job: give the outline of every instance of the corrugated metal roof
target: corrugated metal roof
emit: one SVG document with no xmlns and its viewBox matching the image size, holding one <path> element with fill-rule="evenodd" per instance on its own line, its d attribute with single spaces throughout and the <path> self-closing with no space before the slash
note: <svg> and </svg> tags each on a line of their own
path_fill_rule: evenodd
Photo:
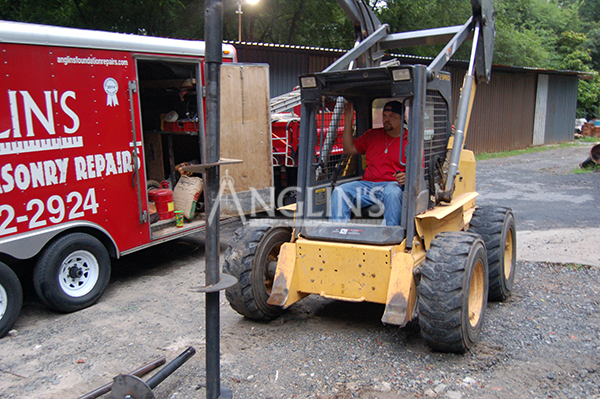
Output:
<svg viewBox="0 0 600 399">
<path fill-rule="evenodd" d="M 269 43 L 237 41 L 224 41 L 224 43 L 230 44 L 236 46 L 263 47 L 267 47 L 271 49 L 294 50 L 324 52 L 341 55 L 347 52 L 349 50 L 337 49 L 325 48 L 321 47 L 305 46 L 292 45 L 280 44 Z"/>
<path fill-rule="evenodd" d="M 255 42 L 226 41 L 225 43 L 231 44 L 235 46 L 245 46 L 258 48 L 261 47 L 267 47 L 273 49 L 294 50 L 313 52 L 329 53 L 339 55 L 346 53 L 349 50 L 327 48 L 279 44 Z M 520 72 L 527 71 L 535 73 L 543 73 L 559 75 L 576 75 L 581 79 L 590 79 L 597 75 L 593 72 L 564 70 L 519 66 L 500 64 L 492 64 L 495 70 Z M 403 59 L 409 63 L 414 63 L 417 61 L 422 61 L 426 63 L 433 61 L 433 57 L 420 56 L 405 54 L 400 54 L 392 53 L 385 57 Z M 447 65 L 468 65 L 469 60 L 451 59 Z"/>
</svg>

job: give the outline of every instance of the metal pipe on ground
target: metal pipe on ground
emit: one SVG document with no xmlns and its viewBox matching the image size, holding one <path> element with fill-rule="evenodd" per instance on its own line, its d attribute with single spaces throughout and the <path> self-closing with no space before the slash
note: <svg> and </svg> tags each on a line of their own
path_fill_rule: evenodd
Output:
<svg viewBox="0 0 600 399">
<path fill-rule="evenodd" d="M 160 366 L 166 363 L 166 358 L 167 357 L 163 356 L 159 358 L 150 362 L 143 366 L 133 371 L 129 374 L 137 377 L 141 377 Z M 113 387 L 113 382 L 111 382 L 86 394 L 77 399 L 94 399 L 99 397 L 111 391 L 112 385 Z"/>
<path fill-rule="evenodd" d="M 146 383 L 150 389 L 154 389 L 157 386 L 192 357 L 196 352 L 196 351 L 193 347 L 189 347 L 175 359 L 172 361 L 161 370 L 149 379 L 148 379 Z"/>
</svg>

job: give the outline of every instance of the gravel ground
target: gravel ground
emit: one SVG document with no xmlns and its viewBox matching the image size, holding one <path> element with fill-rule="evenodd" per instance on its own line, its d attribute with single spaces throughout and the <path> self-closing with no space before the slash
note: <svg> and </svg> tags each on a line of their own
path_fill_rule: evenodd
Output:
<svg viewBox="0 0 600 399">
<path fill-rule="evenodd" d="M 527 259 L 519 258 L 513 295 L 504 303 L 489 303 L 481 340 L 466 356 L 431 352 L 420 336 L 418 322 L 401 329 L 381 324 L 383 306 L 340 302 L 314 297 L 305 298 L 271 323 L 252 322 L 235 313 L 221 295 L 221 382 L 232 391 L 234 398 L 390 399 L 395 398 L 563 398 L 600 399 L 600 268 L 586 266 L 584 260 L 565 261 L 552 254 L 585 251 L 585 246 L 574 246 L 573 242 L 588 242 L 594 249 L 600 239 L 598 226 L 597 197 L 600 184 L 599 173 L 568 177 L 587 149 L 576 148 L 478 163 L 478 176 L 496 179 L 481 188 L 483 202 L 513 203 L 518 224 L 535 236 L 544 228 L 569 229 L 543 239 L 542 244 L 519 238 L 519 248 L 529 248 Z M 154 390 L 156 398 L 205 398 L 205 296 L 188 291 L 202 280 L 204 267 L 204 244 L 201 236 L 193 236 L 160 245 L 122 258 L 113 264 L 113 275 L 107 292 L 97 305 L 72 314 L 57 314 L 44 307 L 35 296 L 30 276 L 24 276 L 25 304 L 12 334 L 0 340 L 0 398 L 74 399 L 112 380 L 117 374 L 133 370 L 163 355 L 169 362 L 191 345 L 198 353 Z M 221 230 L 224 245 L 235 227 L 232 223 Z M 535 197 L 527 197 L 532 185 L 518 179 L 535 179 Z M 538 250 L 543 243 L 544 258 L 564 264 L 540 262 Z M 564 189 L 561 202 L 553 195 Z M 595 254 L 589 263 L 594 265 L 598 258 Z M 510 184 L 523 189 L 512 191 Z"/>
<path fill-rule="evenodd" d="M 278 319 L 268 323 L 252 322 L 233 312 L 222 295 L 221 327 L 221 377 L 223 385 L 233 390 L 234 398 L 380 398 L 600 398 L 600 269 L 529 262 L 519 262 L 513 296 L 504 303 L 489 304 L 481 341 L 466 355 L 441 354 L 430 351 L 420 336 L 417 322 L 401 329 L 381 324 L 382 306 L 370 304 L 355 304 L 310 297 L 293 306 Z M 77 397 L 102 385 L 121 372 L 128 372 L 162 355 L 170 361 L 191 345 L 199 352 L 154 390 L 158 398 L 205 398 L 204 296 L 187 291 L 203 266 L 203 244 L 196 239 L 187 238 L 119 260 L 108 292 L 97 305 L 76 313 L 63 315 L 49 312 L 30 294 L 13 335 L 0 340 L 0 398 L 60 398 Z M 178 253 L 176 260 L 160 260 L 164 253 Z"/>
</svg>

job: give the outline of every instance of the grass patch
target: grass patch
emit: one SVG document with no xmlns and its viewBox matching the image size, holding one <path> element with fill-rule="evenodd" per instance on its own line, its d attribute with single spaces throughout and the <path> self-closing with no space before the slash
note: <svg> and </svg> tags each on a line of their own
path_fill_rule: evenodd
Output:
<svg viewBox="0 0 600 399">
<path fill-rule="evenodd" d="M 570 264 L 566 264 L 565 267 L 566 269 L 576 271 L 580 271 L 590 269 L 590 267 L 589 266 L 576 263 L 572 263 Z"/>
<path fill-rule="evenodd" d="M 499 158 L 503 158 L 525 154 L 528 154 L 540 152 L 552 149 L 559 148 L 559 145 L 555 145 L 553 146 L 540 146 L 517 150 L 496 152 L 492 153 L 482 153 L 475 155 L 476 160 L 485 160 Z"/>
<path fill-rule="evenodd" d="M 576 142 L 591 143 L 593 143 L 600 142 L 600 138 L 598 137 L 593 137 L 586 136 L 576 139 Z"/>
<path fill-rule="evenodd" d="M 531 147 L 524 149 L 515 150 L 509 151 L 505 151 L 490 153 L 484 153 L 476 154 L 475 157 L 477 161 L 481 160 L 485 160 L 499 158 L 503 158 L 525 154 L 529 154 L 534 153 L 541 152 L 553 149 L 562 148 L 567 148 L 577 146 L 579 146 L 580 140 L 562 143 L 561 144 L 540 146 Z M 589 142 L 593 143 L 597 141 L 598 138 L 594 138 L 597 139 Z"/>
<path fill-rule="evenodd" d="M 593 166 L 586 168 L 578 168 L 573 171 L 573 173 L 578 174 L 593 173 L 600 172 L 600 165 L 594 164 Z"/>
</svg>

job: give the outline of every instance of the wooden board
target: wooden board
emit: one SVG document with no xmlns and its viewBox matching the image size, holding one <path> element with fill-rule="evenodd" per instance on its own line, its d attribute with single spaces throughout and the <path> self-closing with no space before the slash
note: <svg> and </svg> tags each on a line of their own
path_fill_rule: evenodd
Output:
<svg viewBox="0 0 600 399">
<path fill-rule="evenodd" d="M 230 186 L 238 193 L 247 191 L 253 188 L 257 190 L 273 186 L 271 143 L 270 104 L 269 89 L 269 75 L 268 64 L 232 64 L 226 63 L 221 66 L 221 135 L 220 146 L 221 158 L 241 159 L 244 163 L 221 166 L 221 186 L 225 188 L 224 194 L 231 194 Z"/>
<path fill-rule="evenodd" d="M 145 132 L 144 135 L 144 150 L 147 178 L 149 180 L 154 180 L 160 182 L 165 179 L 164 172 L 162 141 L 161 135 L 157 133 Z"/>
</svg>

